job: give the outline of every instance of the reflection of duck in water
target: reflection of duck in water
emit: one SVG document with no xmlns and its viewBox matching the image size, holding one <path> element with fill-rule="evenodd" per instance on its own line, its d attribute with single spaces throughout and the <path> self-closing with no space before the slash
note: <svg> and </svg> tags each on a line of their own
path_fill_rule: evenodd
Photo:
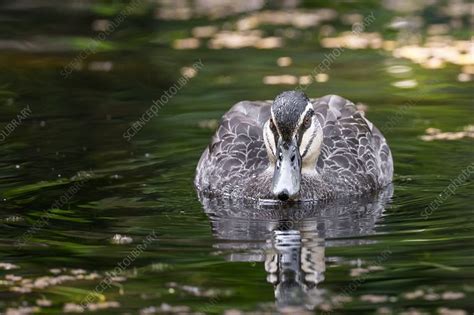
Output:
<svg viewBox="0 0 474 315">
<path fill-rule="evenodd" d="M 202 155 L 197 168 L 195 183 L 198 190 L 209 195 L 226 196 L 253 199 L 307 200 L 312 201 L 358 195 L 378 190 L 389 184 L 392 180 L 393 164 L 390 150 L 383 135 L 362 113 L 357 111 L 353 103 L 341 97 L 333 95 L 311 100 L 301 91 L 286 91 L 277 96 L 273 102 L 249 101 L 239 102 L 224 115 L 220 125 L 209 146 Z"/>
<path fill-rule="evenodd" d="M 323 301 L 322 291 L 316 286 L 324 280 L 325 264 L 325 247 L 330 246 L 363 244 L 371 241 L 360 239 L 350 239 L 351 237 L 372 234 L 377 220 L 380 216 L 386 203 L 392 195 L 392 187 L 390 186 L 378 194 L 354 200 L 341 200 L 317 204 L 300 204 L 283 208 L 275 206 L 263 206 L 256 203 L 236 203 L 229 200 L 211 199 L 200 195 L 200 199 L 211 222 L 214 236 L 217 240 L 216 248 L 226 253 L 228 261 L 264 262 L 267 275 L 267 281 L 273 284 L 277 308 L 282 312 L 294 313 L 313 309 Z M 347 238 L 342 240 L 334 240 L 337 238 Z"/>
<path fill-rule="evenodd" d="M 265 269 L 268 274 L 267 281 L 273 284 L 275 288 L 275 297 L 278 310 L 293 311 L 304 306 L 304 309 L 312 309 L 322 301 L 321 294 L 317 287 L 318 283 L 324 280 L 325 263 L 324 246 L 324 240 L 318 238 L 316 233 L 302 233 L 297 230 L 293 230 L 283 231 L 277 230 L 273 232 L 272 243 L 272 250 L 267 251 L 265 261 Z"/>
</svg>

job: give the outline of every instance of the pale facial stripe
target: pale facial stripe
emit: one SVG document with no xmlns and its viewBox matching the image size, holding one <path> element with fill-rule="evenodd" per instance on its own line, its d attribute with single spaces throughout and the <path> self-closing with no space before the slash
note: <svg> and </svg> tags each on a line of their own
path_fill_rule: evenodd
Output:
<svg viewBox="0 0 474 315">
<path fill-rule="evenodd" d="M 281 131 L 280 131 L 277 123 L 276 122 L 275 116 L 274 115 L 272 107 L 271 109 L 270 109 L 273 122 L 274 126 L 275 126 L 280 137 L 281 137 Z M 276 138 L 275 141 L 276 143 Z"/>
<path fill-rule="evenodd" d="M 269 120 L 265 123 L 264 127 L 264 131 L 265 133 L 264 140 L 266 145 L 269 150 L 274 158 L 275 160 L 276 158 L 276 145 L 275 140 L 276 140 L 272 131 L 270 127 L 270 120 Z"/>
</svg>

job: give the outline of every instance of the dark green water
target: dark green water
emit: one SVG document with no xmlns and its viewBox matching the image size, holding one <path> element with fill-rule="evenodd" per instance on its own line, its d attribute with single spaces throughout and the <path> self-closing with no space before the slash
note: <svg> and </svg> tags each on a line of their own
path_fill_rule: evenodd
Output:
<svg viewBox="0 0 474 315">
<path fill-rule="evenodd" d="M 330 68 L 328 82 L 311 84 L 305 91 L 311 98 L 334 93 L 368 106 L 366 116 L 383 130 L 393 152 L 396 173 L 393 189 L 371 200 L 354 201 L 353 206 L 330 204 L 318 210 L 304 211 L 295 219 L 291 208 L 285 215 L 269 209 L 267 218 L 254 218 L 236 205 L 207 203 L 203 208 L 192 185 L 196 163 L 214 131 L 203 127 L 203 121 L 218 119 L 231 105 L 241 100 L 271 99 L 281 91 L 296 85 L 263 85 L 264 75 L 307 75 L 330 50 L 319 47 L 309 31 L 278 49 L 260 50 L 252 48 L 213 50 L 203 47 L 193 50 L 174 50 L 170 44 L 173 38 L 187 37 L 191 26 L 226 23 L 227 19 L 212 21 L 200 18 L 184 22 L 153 20 L 151 7 L 125 21 L 98 52 L 87 57 L 81 70 L 74 71 L 65 79 L 59 72 L 80 53 L 85 38 L 94 36 L 89 24 L 96 18 L 114 16 L 113 6 L 95 4 L 89 8 L 17 7 L 3 4 L 0 55 L 0 119 L 2 130 L 28 105 L 32 113 L 1 141 L 0 174 L 0 312 L 37 305 L 39 313 L 62 314 L 68 303 L 116 301 L 96 313 L 133 314 L 167 310 L 163 303 L 179 308 L 171 310 L 179 314 L 198 312 L 217 314 L 233 309 L 249 312 L 296 312 L 297 306 L 306 303 L 310 309 L 350 314 L 369 313 L 387 314 L 414 311 L 436 314 L 456 310 L 469 315 L 474 311 L 474 219 L 472 174 L 474 152 L 472 139 L 423 141 L 421 137 L 429 127 L 456 132 L 473 123 L 473 82 L 457 82 L 460 66 L 448 65 L 442 69 L 426 69 L 381 50 L 345 50 Z M 122 135 L 181 76 L 180 69 L 199 60 L 203 63 L 202 70 L 174 95 L 129 143 Z M 396 64 L 412 68 L 402 79 L 418 81 L 415 88 L 401 89 L 391 85 L 399 79 L 386 70 Z M 276 66 L 276 58 L 289 55 L 294 61 L 287 69 Z M 112 238 L 117 234 L 133 238 L 130 244 L 113 244 Z M 111 62 L 111 71 L 93 71 L 95 62 Z M 378 26 L 392 14 L 377 8 Z M 105 275 L 119 266 L 126 266 L 111 280 Z M 468 29 L 459 30 L 459 37 L 469 33 Z M 221 211 L 233 213 L 232 218 L 224 217 Z M 107 278 L 108 284 L 96 289 Z"/>
</svg>

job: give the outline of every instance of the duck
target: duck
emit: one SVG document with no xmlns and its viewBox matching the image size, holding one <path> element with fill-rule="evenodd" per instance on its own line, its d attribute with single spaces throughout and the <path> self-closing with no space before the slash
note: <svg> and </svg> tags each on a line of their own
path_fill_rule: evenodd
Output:
<svg viewBox="0 0 474 315">
<path fill-rule="evenodd" d="M 379 129 L 365 117 L 364 112 L 358 111 L 354 103 L 340 96 L 332 95 L 311 99 L 300 89 L 281 92 L 273 101 L 240 101 L 224 114 L 216 131 L 207 147 L 202 154 L 196 168 L 194 184 L 199 193 L 211 197 L 221 197 L 242 200 L 256 200 L 260 202 L 305 202 L 330 200 L 359 196 L 380 190 L 392 182 L 393 174 L 393 161 L 391 151 L 385 138 Z"/>
</svg>

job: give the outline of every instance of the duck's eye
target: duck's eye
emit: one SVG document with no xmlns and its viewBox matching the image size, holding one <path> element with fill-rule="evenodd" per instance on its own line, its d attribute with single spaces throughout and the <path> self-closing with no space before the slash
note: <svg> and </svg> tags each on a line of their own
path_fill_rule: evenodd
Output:
<svg viewBox="0 0 474 315">
<path fill-rule="evenodd" d="M 273 121 L 273 119 L 270 119 L 270 129 L 273 131 L 271 132 L 275 132 L 276 131 L 276 127 Z"/>
<path fill-rule="evenodd" d="M 306 129 L 309 128 L 311 125 L 311 116 L 306 116 L 304 119 L 303 124 L 305 129 L 306 127 Z"/>
<path fill-rule="evenodd" d="M 305 117 L 302 124 L 304 129 L 308 129 L 311 125 L 312 121 L 312 116 L 314 115 L 314 111 L 311 109 L 306 112 Z"/>
</svg>

